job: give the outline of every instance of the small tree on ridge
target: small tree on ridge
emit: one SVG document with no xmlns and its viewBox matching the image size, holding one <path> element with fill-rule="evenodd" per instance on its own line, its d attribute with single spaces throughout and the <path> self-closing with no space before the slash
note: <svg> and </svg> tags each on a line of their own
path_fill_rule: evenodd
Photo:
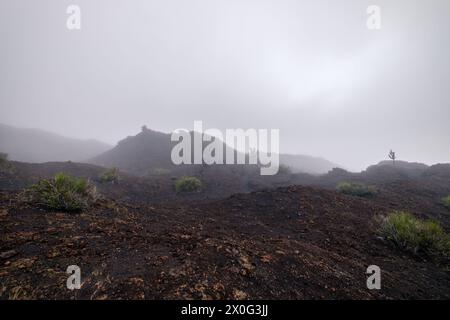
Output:
<svg viewBox="0 0 450 320">
<path fill-rule="evenodd" d="M 393 165 L 395 165 L 396 155 L 397 154 L 393 151 L 391 149 L 388 155 L 389 157 L 393 162 Z"/>
</svg>

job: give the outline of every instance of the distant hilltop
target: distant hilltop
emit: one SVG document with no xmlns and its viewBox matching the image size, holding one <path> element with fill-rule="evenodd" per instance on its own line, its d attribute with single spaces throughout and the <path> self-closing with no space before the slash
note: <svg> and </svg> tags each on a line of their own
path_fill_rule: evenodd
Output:
<svg viewBox="0 0 450 320">
<path fill-rule="evenodd" d="M 0 152 L 7 153 L 10 159 L 23 162 L 38 163 L 53 161 L 72 161 L 79 162 L 84 161 L 108 150 L 112 147 L 105 143 L 95 140 L 85 140 L 69 138 L 53 133 L 38 129 L 24 129 L 0 124 Z"/>
<path fill-rule="evenodd" d="M 170 169 L 174 167 L 170 157 L 172 148 L 177 142 L 172 142 L 170 134 L 151 130 L 144 125 L 141 132 L 134 136 L 129 136 L 118 143 L 114 148 L 103 153 L 91 159 L 90 163 L 108 167 L 116 167 L 128 172 L 139 175 L 145 175 L 155 170 L 166 169 Z M 325 174 L 337 165 L 325 159 L 321 158 L 303 155 L 294 155 L 280 154 L 280 165 L 289 168 L 290 171 L 294 173 Z M 225 145 L 224 148 L 230 148 Z"/>
</svg>

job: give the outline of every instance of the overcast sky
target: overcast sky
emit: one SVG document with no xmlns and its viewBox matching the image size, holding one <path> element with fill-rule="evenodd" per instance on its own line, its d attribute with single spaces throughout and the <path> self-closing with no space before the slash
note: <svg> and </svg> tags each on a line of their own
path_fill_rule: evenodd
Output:
<svg viewBox="0 0 450 320">
<path fill-rule="evenodd" d="M 430 163 L 450 162 L 450 1 L 446 0 L 338 0 L 158 0 L 70 0 L 0 0 L 0 123 L 23 127 L 41 128 L 71 137 L 94 138 L 111 143 L 138 132 L 143 124 L 153 129 L 168 132 L 178 128 L 192 129 L 194 120 L 202 120 L 207 128 L 279 128 L 282 152 L 322 156 L 355 171 L 385 158 L 392 147 L 400 159 Z M 68 31 L 66 9 L 71 3 L 81 7 L 81 30 Z M 381 7 L 381 30 L 369 30 L 366 26 L 368 6 L 373 4 Z"/>
</svg>

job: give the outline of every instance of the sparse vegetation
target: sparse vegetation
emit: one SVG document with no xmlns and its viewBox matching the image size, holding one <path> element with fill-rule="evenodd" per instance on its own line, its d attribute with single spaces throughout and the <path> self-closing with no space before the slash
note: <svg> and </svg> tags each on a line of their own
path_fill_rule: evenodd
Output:
<svg viewBox="0 0 450 320">
<path fill-rule="evenodd" d="M 162 176 L 170 174 L 171 171 L 169 169 L 161 168 L 154 168 L 156 169 L 152 170 L 151 175 L 155 175 Z"/>
<path fill-rule="evenodd" d="M 13 167 L 11 163 L 9 161 L 9 157 L 7 153 L 4 153 L 0 152 L 0 172 L 7 172 L 12 173 L 13 171 Z"/>
<path fill-rule="evenodd" d="M 9 154 L 5 153 L 0 152 L 0 165 L 8 162 L 8 155 Z"/>
<path fill-rule="evenodd" d="M 194 177 L 184 176 L 180 178 L 175 182 L 175 186 L 176 192 L 193 192 L 198 191 L 201 189 L 202 185 L 201 181 L 198 178 Z"/>
<path fill-rule="evenodd" d="M 450 253 L 450 237 L 444 230 L 439 223 L 431 220 L 422 220 L 415 217 L 408 212 L 396 211 L 384 218 L 381 227 L 381 233 L 385 239 L 406 250 L 416 253 L 436 254 L 448 256 Z"/>
<path fill-rule="evenodd" d="M 448 209 L 450 210 L 450 195 L 447 195 L 449 196 L 443 198 L 442 201 L 443 205 Z"/>
<path fill-rule="evenodd" d="M 393 165 L 395 165 L 395 161 L 397 157 L 396 158 L 396 153 L 393 151 L 391 149 L 388 155 L 389 158 L 393 161 Z"/>
<path fill-rule="evenodd" d="M 58 210 L 72 212 L 82 211 L 89 208 L 90 206 L 97 199 L 95 188 L 82 178 L 76 178 L 64 173 L 57 173 L 55 177 L 49 180 L 45 179 L 41 180 L 36 184 L 27 189 L 23 194 L 23 198 L 27 202 L 46 209 L 53 210 Z"/>
<path fill-rule="evenodd" d="M 375 195 L 377 191 L 375 187 L 373 186 L 367 186 L 361 183 L 346 182 L 342 182 L 337 185 L 337 190 L 345 194 L 362 197 L 369 197 Z"/>
<path fill-rule="evenodd" d="M 111 182 L 115 184 L 118 183 L 119 179 L 119 175 L 118 170 L 117 168 L 111 168 L 104 172 L 99 176 L 100 182 L 105 183 Z"/>
<path fill-rule="evenodd" d="M 278 174 L 282 174 L 287 175 L 292 174 L 292 171 L 290 167 L 286 165 L 282 164 L 281 165 L 280 163 L 279 168 Z"/>
</svg>

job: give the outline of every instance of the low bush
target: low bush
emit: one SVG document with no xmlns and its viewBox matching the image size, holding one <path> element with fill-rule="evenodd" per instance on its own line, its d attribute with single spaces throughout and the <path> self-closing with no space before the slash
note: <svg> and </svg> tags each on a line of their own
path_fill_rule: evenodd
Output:
<svg viewBox="0 0 450 320">
<path fill-rule="evenodd" d="M 167 175 L 171 173 L 171 170 L 164 168 L 156 168 L 152 170 L 150 174 L 152 175 L 163 176 Z"/>
<path fill-rule="evenodd" d="M 99 179 L 101 183 L 108 183 L 106 182 L 118 183 L 119 179 L 119 175 L 118 170 L 117 168 L 111 168 L 104 172 L 99 176 Z"/>
<path fill-rule="evenodd" d="M 41 180 L 36 184 L 27 189 L 23 194 L 23 199 L 27 202 L 45 209 L 54 210 L 59 210 L 69 212 L 83 211 L 89 208 L 95 201 L 97 197 L 95 187 L 89 184 L 85 179 L 73 177 L 63 173 L 57 173 L 55 177 L 49 180 L 45 179 Z"/>
<path fill-rule="evenodd" d="M 7 163 L 8 161 L 8 155 L 9 154 L 5 153 L 0 152 L 0 164 Z"/>
<path fill-rule="evenodd" d="M 9 154 L 0 152 L 0 172 L 7 173 L 11 173 L 13 167 L 9 161 L 8 155 Z"/>
<path fill-rule="evenodd" d="M 291 167 L 288 166 L 283 164 L 280 164 L 279 167 L 278 174 L 281 175 L 288 175 L 292 174 L 292 170 Z"/>
<path fill-rule="evenodd" d="M 450 195 L 448 196 L 443 198 L 442 201 L 443 205 L 448 209 L 450 210 Z"/>
<path fill-rule="evenodd" d="M 201 181 L 198 178 L 194 177 L 184 176 L 180 178 L 175 182 L 175 186 L 176 192 L 193 192 L 198 191 L 201 189 L 202 185 Z"/>
<path fill-rule="evenodd" d="M 408 212 L 396 211 L 384 218 L 381 227 L 381 235 L 387 240 L 404 249 L 417 253 L 435 254 L 448 256 L 450 253 L 450 237 L 444 230 L 439 223 L 431 220 L 423 220 L 416 218 Z"/>
<path fill-rule="evenodd" d="M 347 182 L 342 182 L 337 185 L 337 190 L 345 194 L 357 196 L 362 197 L 369 197 L 375 195 L 377 191 L 375 187 L 373 186 L 367 186 L 363 184 L 359 183 Z"/>
</svg>

